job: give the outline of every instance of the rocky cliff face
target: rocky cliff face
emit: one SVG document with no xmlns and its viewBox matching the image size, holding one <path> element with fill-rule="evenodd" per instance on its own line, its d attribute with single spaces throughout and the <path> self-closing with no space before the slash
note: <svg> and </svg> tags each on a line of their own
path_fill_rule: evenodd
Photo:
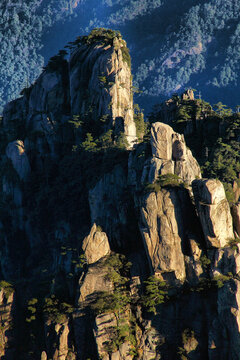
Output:
<svg viewBox="0 0 240 360">
<path fill-rule="evenodd" d="M 82 115 L 91 112 L 95 122 L 101 119 L 106 121 L 105 128 L 109 129 L 113 129 L 116 135 L 122 132 L 125 134 L 130 145 L 136 143 L 136 127 L 133 118 L 133 102 L 132 83 L 130 59 L 126 45 L 126 42 L 119 37 L 114 37 L 111 46 L 108 42 L 106 45 L 102 44 L 84 45 L 72 52 L 70 60 L 70 88 L 72 113 L 76 115 Z"/>
<path fill-rule="evenodd" d="M 125 43 L 119 34 L 101 29 L 79 40 L 71 54 L 69 64 L 58 56 L 49 65 L 33 86 L 19 99 L 6 106 L 0 130 L 1 143 L 0 252 L 0 304 L 1 310 L 0 357 L 4 359 L 35 360 L 102 359 L 106 360 L 197 359 L 239 359 L 239 293 L 240 249 L 237 234 L 239 234 L 239 210 L 237 204 L 230 210 L 222 183 L 215 179 L 202 179 L 199 165 L 187 146 L 183 135 L 173 130 L 169 125 L 153 121 L 149 133 L 140 144 L 133 144 L 135 137 L 130 70 Z M 184 94 L 184 101 L 193 101 L 191 93 Z M 129 144 L 118 141 L 124 133 Z"/>
</svg>

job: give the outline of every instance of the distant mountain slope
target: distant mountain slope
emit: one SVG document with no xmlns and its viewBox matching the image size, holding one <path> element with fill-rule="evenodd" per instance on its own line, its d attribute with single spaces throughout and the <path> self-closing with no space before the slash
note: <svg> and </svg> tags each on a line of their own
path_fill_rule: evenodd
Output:
<svg viewBox="0 0 240 360">
<path fill-rule="evenodd" d="M 201 91 L 203 96 L 213 103 L 220 100 L 234 108 L 238 103 L 239 76 L 240 18 L 240 2 L 236 0 L 193 0 L 183 0 L 180 6 L 177 0 L 58 0 L 44 1 L 35 0 L 10 3 L 6 0 L 0 4 L 1 18 L 0 36 L 2 40 L 0 55 L 0 106 L 17 95 L 27 82 L 31 82 L 38 75 L 43 64 L 43 59 L 47 60 L 68 41 L 74 37 L 87 32 L 94 27 L 106 27 L 120 30 L 127 41 L 133 57 L 133 71 L 135 83 L 145 94 L 139 96 L 138 102 L 147 110 L 151 109 L 150 105 L 160 101 L 170 94 L 190 86 Z"/>
</svg>

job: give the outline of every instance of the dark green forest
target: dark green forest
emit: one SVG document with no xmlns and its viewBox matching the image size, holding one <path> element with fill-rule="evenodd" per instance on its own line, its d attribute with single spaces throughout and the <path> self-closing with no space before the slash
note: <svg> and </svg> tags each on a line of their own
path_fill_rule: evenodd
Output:
<svg viewBox="0 0 240 360">
<path fill-rule="evenodd" d="M 182 92 L 185 87 L 191 86 L 200 90 L 203 96 L 213 102 L 221 101 L 233 108 L 238 104 L 239 74 L 239 59 L 240 3 L 236 0 L 197 1 L 187 0 L 182 1 L 180 7 L 178 1 L 174 0 L 87 0 L 78 1 L 68 0 L 53 0 L 47 1 L 29 0 L 9 2 L 5 0 L 0 3 L 0 37 L 1 41 L 0 54 L 0 110 L 7 101 L 16 97 L 23 88 L 34 81 L 39 74 L 51 55 L 58 52 L 66 43 L 75 37 L 83 34 L 96 27 L 106 27 L 121 31 L 127 41 L 133 60 L 133 70 L 135 85 L 143 92 L 138 95 L 138 102 L 147 111 L 151 110 L 151 105 L 170 96 L 172 92 Z"/>
</svg>

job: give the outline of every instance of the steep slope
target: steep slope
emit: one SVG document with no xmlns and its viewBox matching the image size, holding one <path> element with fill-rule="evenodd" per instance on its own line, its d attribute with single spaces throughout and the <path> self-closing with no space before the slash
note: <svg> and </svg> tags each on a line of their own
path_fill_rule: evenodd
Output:
<svg viewBox="0 0 240 360">
<path fill-rule="evenodd" d="M 1 337 L 0 356 L 6 359 L 33 360 L 102 359 L 106 360 L 161 359 L 237 359 L 239 351 L 239 291 L 240 251 L 238 239 L 234 234 L 233 221 L 222 183 L 215 179 L 202 179 L 199 165 L 186 145 L 184 136 L 173 130 L 170 125 L 154 121 L 141 142 L 136 144 L 129 59 L 125 43 L 118 32 L 100 29 L 74 43 L 69 64 L 61 53 L 51 60 L 45 70 L 31 87 L 25 91 L 22 97 L 6 105 L 1 125 L 1 147 L 0 268 Z M 234 216 L 234 227 L 239 226 L 237 207 Z M 189 94 L 183 96 L 185 101 L 194 101 Z M 171 112 L 171 121 L 178 118 Z"/>
</svg>

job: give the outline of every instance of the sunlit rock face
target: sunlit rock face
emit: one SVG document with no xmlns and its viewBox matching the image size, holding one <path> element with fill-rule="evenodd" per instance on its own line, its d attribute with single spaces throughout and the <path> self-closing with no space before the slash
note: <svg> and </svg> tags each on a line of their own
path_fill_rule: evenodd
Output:
<svg viewBox="0 0 240 360">
<path fill-rule="evenodd" d="M 98 43 L 90 45 L 82 45 L 73 52 L 70 59 L 70 88 L 72 113 L 76 115 L 90 113 L 95 121 L 101 120 L 106 122 L 106 128 L 113 128 L 115 133 L 123 132 L 126 136 L 130 146 L 132 146 L 136 140 L 136 127 L 133 118 L 133 103 L 132 82 L 130 58 L 125 41 L 120 37 L 114 37 L 111 44 L 104 44 Z"/>
</svg>

